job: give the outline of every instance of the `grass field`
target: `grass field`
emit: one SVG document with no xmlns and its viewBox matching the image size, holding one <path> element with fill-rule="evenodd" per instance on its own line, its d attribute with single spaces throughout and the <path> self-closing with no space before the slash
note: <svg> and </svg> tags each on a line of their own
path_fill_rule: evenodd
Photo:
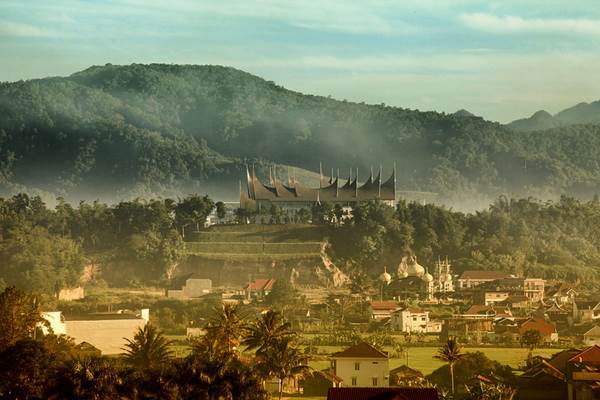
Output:
<svg viewBox="0 0 600 400">
<path fill-rule="evenodd" d="M 524 348 L 502 348 L 480 347 L 467 347 L 463 351 L 470 352 L 481 351 L 491 359 L 510 366 L 516 368 L 525 360 L 528 351 Z M 408 347 L 408 365 L 413 368 L 418 370 L 427 375 L 444 364 L 433 357 L 437 352 L 437 347 Z M 561 350 L 552 347 L 551 349 L 538 349 L 534 350 L 534 355 L 549 356 Z M 316 369 L 323 369 L 329 367 L 330 363 L 329 360 L 320 360 L 316 361 L 311 361 L 310 366 Z M 330 346 L 316 346 L 319 350 L 328 354 L 342 350 L 342 347 Z M 406 363 L 406 358 L 392 358 L 390 361 L 390 370 Z M 392 348 L 384 348 L 389 352 Z"/>
</svg>

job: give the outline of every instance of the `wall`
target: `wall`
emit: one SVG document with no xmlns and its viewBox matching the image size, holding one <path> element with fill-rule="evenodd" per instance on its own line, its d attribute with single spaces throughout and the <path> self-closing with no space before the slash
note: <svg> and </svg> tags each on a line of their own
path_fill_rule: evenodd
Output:
<svg viewBox="0 0 600 400">
<path fill-rule="evenodd" d="M 380 358 L 378 359 L 365 358 L 345 359 L 336 359 L 335 362 L 336 367 L 335 374 L 336 375 L 343 379 L 342 386 L 347 387 L 352 387 L 352 377 L 357 377 L 357 383 L 356 387 L 373 387 L 372 377 L 377 377 L 378 381 L 378 387 L 389 387 L 389 360 Z M 360 370 L 355 370 L 355 362 L 360 362 Z"/>
<path fill-rule="evenodd" d="M 58 294 L 58 300 L 65 301 L 70 301 L 82 299 L 86 296 L 85 295 L 84 288 L 80 286 L 81 287 L 71 288 L 65 288 L 60 290 Z"/>
<path fill-rule="evenodd" d="M 68 336 L 73 337 L 76 343 L 86 341 L 102 351 L 102 355 L 111 354 L 119 354 L 124 352 L 122 349 L 127 342 L 125 338 L 132 339 L 138 328 L 141 328 L 148 322 L 144 319 L 141 318 L 137 319 L 94 320 L 76 320 L 66 321 L 66 327 Z"/>
</svg>

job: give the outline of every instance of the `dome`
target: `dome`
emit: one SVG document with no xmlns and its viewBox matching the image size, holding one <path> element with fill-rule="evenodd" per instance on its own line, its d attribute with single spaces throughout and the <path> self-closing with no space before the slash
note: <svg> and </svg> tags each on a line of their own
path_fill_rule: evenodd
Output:
<svg viewBox="0 0 600 400">
<path fill-rule="evenodd" d="M 416 259 L 416 257 L 414 257 L 411 263 L 409 263 L 407 271 L 409 276 L 411 276 L 422 277 L 425 273 L 425 268 L 419 264 L 418 263 Z"/>
<path fill-rule="evenodd" d="M 426 273 L 422 276 L 422 280 L 425 282 L 429 282 L 428 283 L 433 281 L 433 276 L 431 274 L 427 273 Z"/>
<path fill-rule="evenodd" d="M 384 283 L 387 284 L 389 284 L 390 283 L 392 278 L 390 274 L 388 273 L 386 268 L 384 266 L 384 272 L 379 276 L 379 280 Z"/>
<path fill-rule="evenodd" d="M 445 274 L 445 281 L 448 282 L 452 282 L 452 275 L 450 274 Z"/>
<path fill-rule="evenodd" d="M 403 272 L 399 273 L 399 276 L 402 278 L 407 278 L 409 275 L 407 271 L 401 271 Z"/>
</svg>

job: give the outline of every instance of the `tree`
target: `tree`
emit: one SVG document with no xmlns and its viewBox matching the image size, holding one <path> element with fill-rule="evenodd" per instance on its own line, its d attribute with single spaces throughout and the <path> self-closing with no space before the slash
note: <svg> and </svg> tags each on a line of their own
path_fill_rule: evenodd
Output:
<svg viewBox="0 0 600 400">
<path fill-rule="evenodd" d="M 221 221 L 225 218 L 226 214 L 226 207 L 224 202 L 220 201 L 219 201 L 215 203 L 217 218 Z"/>
<path fill-rule="evenodd" d="M 311 213 L 305 208 L 298 209 L 297 216 L 300 223 L 304 224 L 308 223 L 311 217 Z"/>
<path fill-rule="evenodd" d="M 183 238 L 185 235 L 185 228 L 190 225 L 195 225 L 197 232 L 200 228 L 200 225 L 204 224 L 209 214 L 211 213 L 215 206 L 214 202 L 207 196 L 201 197 L 196 194 L 195 195 L 191 195 L 179 201 L 175 207 L 175 218 L 177 226 L 181 229 Z"/>
<path fill-rule="evenodd" d="M 467 395 L 466 400 L 512 400 L 516 394 L 516 390 L 508 386 L 501 384 L 492 384 L 481 382 L 478 383 L 480 384 L 467 387 Z"/>
<path fill-rule="evenodd" d="M 540 343 L 542 338 L 541 333 L 537 330 L 533 329 L 529 329 L 523 333 L 520 340 L 521 346 L 527 346 L 531 353 Z"/>
<path fill-rule="evenodd" d="M 14 345 L 17 341 L 32 338 L 37 325 L 44 321 L 41 315 L 40 306 L 35 296 L 23 292 L 13 287 L 7 287 L 0 295 L 0 351 Z"/>
<path fill-rule="evenodd" d="M 247 327 L 244 339 L 242 344 L 245 345 L 247 350 L 256 350 L 257 354 L 264 352 L 276 342 L 296 335 L 291 328 L 291 324 L 283 320 L 282 316 L 278 311 L 269 310 Z"/>
<path fill-rule="evenodd" d="M 214 314 L 207 324 L 207 335 L 209 338 L 217 340 L 219 344 L 229 351 L 236 350 L 239 345 L 241 337 L 245 328 L 246 324 L 240 312 L 239 305 L 223 304 L 221 308 L 214 308 Z"/>
<path fill-rule="evenodd" d="M 133 339 L 128 339 L 124 349 L 127 362 L 141 370 L 159 369 L 166 362 L 172 358 L 172 352 L 169 348 L 171 342 L 159 331 L 151 324 L 148 323 L 143 328 L 139 328 Z"/>
<path fill-rule="evenodd" d="M 38 399 L 45 398 L 44 391 L 48 381 L 54 372 L 53 359 L 41 342 L 29 339 L 17 341 L 7 348 L 0 352 L 0 399 Z"/>
<path fill-rule="evenodd" d="M 266 376 L 272 376 L 279 379 L 279 399 L 281 399 L 283 390 L 283 381 L 288 378 L 293 378 L 309 370 L 308 366 L 301 364 L 305 359 L 305 357 L 292 341 L 290 337 L 286 337 L 279 340 L 274 341 L 270 346 L 266 348 L 259 355 L 259 367 Z"/>
<path fill-rule="evenodd" d="M 438 354 L 433 357 L 447 363 L 449 367 L 450 371 L 451 383 L 451 389 L 453 396 L 455 392 L 454 373 L 454 367 L 455 363 L 464 357 L 461 346 L 457 342 L 456 338 L 449 338 L 445 344 L 441 346 L 438 350 Z"/>
</svg>

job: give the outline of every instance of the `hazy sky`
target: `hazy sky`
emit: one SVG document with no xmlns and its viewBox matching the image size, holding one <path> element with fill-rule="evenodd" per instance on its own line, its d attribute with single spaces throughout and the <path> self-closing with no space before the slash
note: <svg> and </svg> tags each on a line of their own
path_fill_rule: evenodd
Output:
<svg viewBox="0 0 600 400">
<path fill-rule="evenodd" d="M 73 1 L 63 0 L 0 0 L 0 80 L 4 81 L 70 74 L 94 64 L 122 64 L 151 62 L 230 65 L 253 73 L 291 89 L 343 99 L 449 112 L 464 108 L 486 118 L 503 122 L 530 114 L 541 108 L 553 113 L 579 102 L 600 99 L 600 9 L 597 0 L 581 1 L 446 1 L 442 0 L 346 1 L 317 0 L 307 1 L 270 1 L 100 0 Z"/>
</svg>

